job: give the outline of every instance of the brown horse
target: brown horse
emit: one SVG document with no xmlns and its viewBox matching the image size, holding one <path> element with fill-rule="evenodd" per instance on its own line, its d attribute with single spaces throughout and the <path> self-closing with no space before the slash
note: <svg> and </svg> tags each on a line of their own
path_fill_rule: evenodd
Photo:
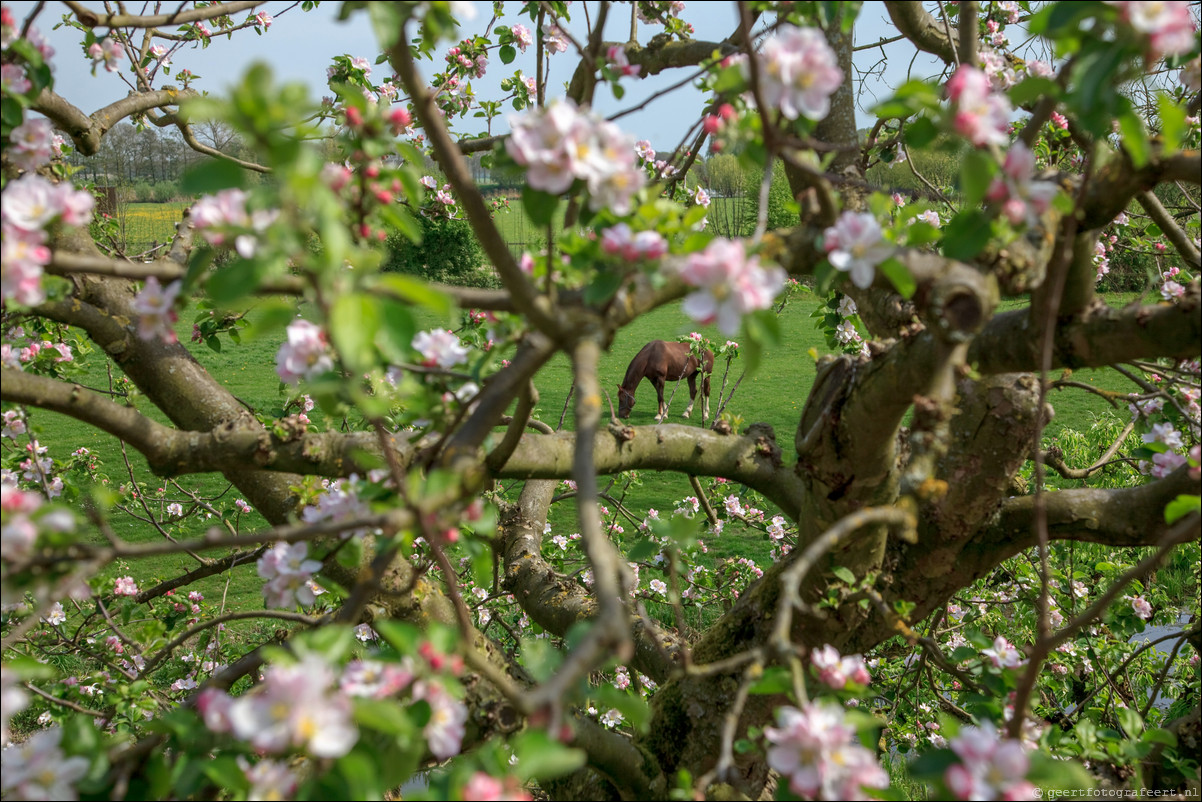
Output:
<svg viewBox="0 0 1202 802">
<path fill-rule="evenodd" d="M 697 374 L 702 371 L 698 358 L 692 354 L 688 343 L 656 340 L 644 346 L 632 360 L 619 387 L 619 418 L 628 418 L 635 403 L 635 390 L 644 378 L 650 380 L 656 390 L 658 402 L 657 422 L 662 422 L 667 416 L 664 394 L 665 383 L 687 378 L 690 392 L 690 402 L 683 415 L 689 418 L 697 393 L 696 382 Z M 708 417 L 708 406 L 710 391 L 710 375 L 713 369 L 713 353 L 706 349 L 704 356 L 705 363 L 702 385 L 703 407 L 703 419 Z"/>
</svg>

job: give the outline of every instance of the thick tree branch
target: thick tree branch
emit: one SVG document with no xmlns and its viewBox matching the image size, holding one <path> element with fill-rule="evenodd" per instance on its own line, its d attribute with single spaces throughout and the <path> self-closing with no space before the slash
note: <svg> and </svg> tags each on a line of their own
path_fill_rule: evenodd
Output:
<svg viewBox="0 0 1202 802">
<path fill-rule="evenodd" d="M 200 96 L 197 92 L 190 90 L 165 89 L 132 94 L 87 115 L 47 87 L 39 95 L 31 107 L 46 116 L 70 137 L 80 154 L 88 156 L 98 153 L 102 136 L 124 118 L 157 108 L 178 105 L 183 99 Z"/>
<path fill-rule="evenodd" d="M 754 427 L 744 436 L 722 435 L 715 432 L 684 425 L 665 424 L 651 427 L 614 427 L 597 433 L 593 446 L 594 464 L 599 474 L 610 474 L 630 470 L 686 470 L 694 475 L 719 476 L 750 486 L 763 494 L 789 516 L 795 516 L 801 485 L 791 471 L 782 465 L 780 451 L 769 426 Z M 571 431 L 549 435 L 525 434 L 504 468 L 498 472 L 498 478 L 566 478 L 572 476 L 571 468 L 577 447 L 577 435 Z"/>
<path fill-rule="evenodd" d="M 503 511 L 499 547 L 505 569 L 504 587 L 511 592 L 531 619 L 550 632 L 563 637 L 575 623 L 594 619 L 597 613 L 596 599 L 580 584 L 558 574 L 541 556 L 541 543 L 547 508 L 558 482 L 544 480 L 533 480 L 526 483 L 518 503 Z M 657 623 L 634 612 L 628 612 L 634 649 L 631 666 L 662 683 L 680 662 L 683 645 L 677 636 L 663 630 Z"/>
<path fill-rule="evenodd" d="M 127 28 L 152 28 L 170 25 L 182 25 L 240 13 L 264 4 L 265 0 L 237 0 L 183 10 L 182 6 L 177 12 L 169 14 L 155 14 L 143 15 L 123 13 L 99 13 L 74 0 L 63 0 L 80 22 L 88 27 Z"/>
<path fill-rule="evenodd" d="M 886 0 L 885 5 L 890 18 L 899 31 L 920 50 L 939 57 L 949 65 L 957 61 L 955 45 L 942 24 L 924 9 L 922 3 L 905 0 Z"/>
<path fill-rule="evenodd" d="M 1145 191 L 1137 194 L 1137 200 L 1173 245 L 1187 265 L 1195 270 L 1202 268 L 1202 257 L 1197 246 L 1181 227 L 1173 216 L 1167 211 L 1153 192 Z"/>
<path fill-rule="evenodd" d="M 1143 358 L 1163 357 L 1177 359 L 1194 358 L 1202 351 L 1202 297 L 1198 282 L 1194 280 L 1175 304 L 1162 303 L 1149 306 L 1115 309 L 1098 300 L 1076 317 L 1057 322 L 1052 367 L 1097 367 Z M 994 316 L 970 346 L 969 360 L 982 373 L 992 374 L 1033 371 L 1039 369 L 1038 341 L 1027 310 L 1021 309 Z"/>
<path fill-rule="evenodd" d="M 346 476 L 353 472 L 364 472 L 372 465 L 363 462 L 362 454 L 380 453 L 375 434 L 368 432 L 298 433 L 289 439 L 268 432 L 261 427 L 235 423 L 222 424 L 208 432 L 181 431 L 160 424 L 129 407 L 112 402 L 100 394 L 82 387 L 3 367 L 0 371 L 3 381 L 0 397 L 5 400 L 46 409 L 71 416 L 115 436 L 128 443 L 144 455 L 152 471 L 161 476 L 174 476 L 189 473 L 222 472 L 234 465 L 311 475 Z M 391 444 L 400 461 L 407 465 L 414 459 L 414 448 L 406 438 L 393 436 Z"/>
</svg>

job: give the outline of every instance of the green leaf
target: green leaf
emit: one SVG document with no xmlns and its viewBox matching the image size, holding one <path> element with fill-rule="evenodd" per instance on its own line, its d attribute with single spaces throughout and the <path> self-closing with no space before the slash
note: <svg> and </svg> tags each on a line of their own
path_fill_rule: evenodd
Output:
<svg viewBox="0 0 1202 802">
<path fill-rule="evenodd" d="M 597 695 L 598 707 L 615 708 L 622 714 L 626 722 L 637 731 L 646 732 L 650 719 L 650 710 L 646 701 L 641 697 L 627 691 L 620 690 L 612 685 L 603 684 L 591 691 Z"/>
<path fill-rule="evenodd" d="M 354 698 L 354 717 L 359 726 L 403 739 L 407 741 L 415 736 L 418 728 L 403 709 L 396 703 L 390 700 Z"/>
<path fill-rule="evenodd" d="M 403 655 L 412 655 L 417 653 L 420 644 L 424 639 L 422 632 L 416 627 L 410 624 L 388 619 L 378 619 L 373 622 L 372 626 L 381 637 L 399 653 Z"/>
<path fill-rule="evenodd" d="M 181 179 L 181 192 L 187 195 L 213 194 L 221 190 L 232 188 L 241 188 L 245 187 L 246 173 L 242 168 L 229 161 L 221 159 L 206 160 L 187 170 Z"/>
<path fill-rule="evenodd" d="M 203 774 L 216 785 L 225 790 L 236 792 L 245 792 L 249 790 L 250 784 L 245 773 L 239 765 L 235 757 L 228 755 L 221 755 L 204 761 Z"/>
<path fill-rule="evenodd" d="M 443 317 L 449 316 L 454 308 L 451 299 L 444 293 L 432 287 L 418 278 L 394 273 L 387 273 L 376 276 L 375 283 L 401 299 L 428 309 L 436 315 Z"/>
<path fill-rule="evenodd" d="M 836 566 L 831 570 L 835 577 L 850 585 L 855 583 L 856 579 L 854 573 L 846 567 Z"/>
<path fill-rule="evenodd" d="M 979 206 L 987 193 L 998 167 L 996 160 L 988 152 L 980 150 L 972 150 L 965 154 L 961 163 L 960 174 L 960 184 L 963 195 L 963 207 L 974 207 Z"/>
<path fill-rule="evenodd" d="M 627 554 L 628 561 L 639 562 L 645 561 L 661 552 L 661 545 L 656 541 L 650 538 L 641 538 Z"/>
<path fill-rule="evenodd" d="M 1178 745 L 1178 740 L 1175 734 L 1168 730 L 1160 728 L 1148 728 L 1142 736 L 1143 741 L 1151 743 L 1157 743 L 1176 748 Z"/>
<path fill-rule="evenodd" d="M 1047 96 L 1054 98 L 1059 97 L 1060 87 L 1053 79 L 1045 77 L 1030 77 L 1017 84 L 1009 90 L 1009 96 L 1012 104 L 1017 107 L 1021 107 Z"/>
<path fill-rule="evenodd" d="M 534 189 L 527 184 L 522 188 L 522 204 L 532 223 L 537 226 L 544 227 L 551 224 L 554 219 L 555 212 L 559 202 L 559 196 Z"/>
<path fill-rule="evenodd" d="M 1150 153 L 1149 137 L 1141 116 L 1129 107 L 1119 116 L 1119 123 L 1123 146 L 1130 155 L 1133 165 L 1137 168 L 1143 167 L 1148 161 Z"/>
<path fill-rule="evenodd" d="M 329 336 L 352 374 L 361 374 L 374 366 L 377 360 L 374 345 L 375 332 L 380 328 L 379 310 L 374 298 L 356 293 L 342 295 L 336 298 L 329 315 Z"/>
<path fill-rule="evenodd" d="M 212 273 L 208 279 L 205 286 L 210 297 L 218 307 L 229 306 L 248 295 L 258 287 L 265 268 L 261 263 L 243 259 L 237 259 L 231 264 Z"/>
<path fill-rule="evenodd" d="M 1171 524 L 1193 512 L 1202 511 L 1202 496 L 1194 495 L 1179 495 L 1165 507 L 1164 516 L 1166 523 Z"/>
<path fill-rule="evenodd" d="M 548 639 L 523 638 L 521 644 L 520 662 L 537 682 L 543 682 L 551 676 L 562 661 L 563 656 Z"/>
<path fill-rule="evenodd" d="M 904 133 L 904 140 L 907 145 L 914 148 L 924 148 L 936 139 L 940 133 L 936 124 L 929 117 L 920 116 L 905 126 Z"/>
<path fill-rule="evenodd" d="M 944 236 L 941 242 L 941 250 L 946 257 L 959 260 L 967 260 L 977 255 L 989 241 L 991 234 L 991 217 L 982 211 L 972 211 L 962 212 L 953 218 L 944 229 Z"/>
<path fill-rule="evenodd" d="M 790 669 L 782 666 L 772 666 L 764 670 L 762 676 L 750 685 L 748 692 L 753 695 L 772 695 L 788 693 L 792 690 L 792 675 Z"/>
<path fill-rule="evenodd" d="M 890 258 L 879 264 L 878 268 L 882 274 L 886 276 L 901 295 L 908 299 L 912 297 L 917 287 L 916 281 L 906 266 L 895 258 Z"/>
<path fill-rule="evenodd" d="M 420 245 L 423 238 L 423 232 L 421 227 L 405 206 L 393 205 L 379 206 L 379 214 L 389 226 L 398 231 L 410 241 L 416 245 Z"/>
<path fill-rule="evenodd" d="M 264 301 L 255 308 L 255 312 L 250 324 L 243 332 L 243 337 L 248 341 L 276 335 L 285 329 L 287 325 L 296 319 L 297 313 L 295 302 L 272 298 Z"/>
<path fill-rule="evenodd" d="M 1161 125 L 1161 135 L 1163 147 L 1163 151 L 1166 155 L 1177 150 L 1180 146 L 1187 128 L 1185 123 L 1186 115 L 1185 109 L 1170 96 L 1162 92 L 1158 98 L 1158 106 Z"/>
<path fill-rule="evenodd" d="M 621 286 L 623 279 L 622 275 L 611 271 L 605 271 L 597 274 L 585 289 L 584 296 L 585 303 L 592 305 L 600 305 L 611 299 Z"/>
<path fill-rule="evenodd" d="M 511 739 L 510 744 L 517 761 L 514 772 L 523 781 L 537 778 L 542 779 L 553 779 L 572 772 L 584 765 L 586 756 L 582 750 L 568 748 L 541 730 L 527 730 L 520 735 Z"/>
<path fill-rule="evenodd" d="M 516 57 L 517 53 L 516 49 L 511 45 L 502 45 L 499 50 L 499 55 L 500 59 L 503 64 L 509 64 L 513 62 Z"/>
</svg>

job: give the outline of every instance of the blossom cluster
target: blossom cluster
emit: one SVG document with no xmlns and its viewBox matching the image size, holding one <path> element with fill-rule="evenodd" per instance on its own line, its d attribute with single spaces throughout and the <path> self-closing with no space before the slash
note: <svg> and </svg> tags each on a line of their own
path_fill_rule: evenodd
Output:
<svg viewBox="0 0 1202 802">
<path fill-rule="evenodd" d="M 636 163 L 633 138 L 590 111 L 582 111 L 570 100 L 559 100 L 542 109 L 517 115 L 511 118 L 511 135 L 506 141 L 506 150 L 519 164 L 527 168 L 527 178 L 532 188 L 554 194 L 566 192 L 576 180 L 583 180 L 588 186 L 590 209 L 608 208 L 618 215 L 630 213 L 634 196 L 645 184 L 646 176 Z"/>
<path fill-rule="evenodd" d="M 50 262 L 51 253 L 47 243 L 47 230 L 55 221 L 72 226 L 86 225 L 90 222 L 94 201 L 90 193 L 77 190 L 68 183 L 53 183 L 38 174 L 28 173 L 4 187 L 0 209 L 0 296 L 5 303 L 11 300 L 24 305 L 36 305 L 46 298 L 42 283 L 43 267 Z M 49 160 L 48 145 L 38 144 L 48 142 L 51 135 L 48 123 L 43 126 L 32 121 L 14 129 L 13 136 L 17 138 L 22 128 L 40 133 L 28 134 L 24 152 L 28 170 Z M 28 137 L 36 138 L 39 143 L 31 143 Z M 21 145 L 13 149 L 21 153 Z"/>
<path fill-rule="evenodd" d="M 266 606 L 276 608 L 292 608 L 298 604 L 306 606 L 313 604 L 316 598 L 311 586 L 313 574 L 322 568 L 318 560 L 307 559 L 308 547 L 304 542 L 289 544 L 281 542 L 263 554 L 257 562 L 258 575 L 267 581 L 262 589 Z"/>
<path fill-rule="evenodd" d="M 842 85 L 844 76 L 834 52 L 819 29 L 783 26 L 764 41 L 759 49 L 757 56 L 762 66 L 762 84 L 760 88 L 764 103 L 770 108 L 778 108 L 786 119 L 795 120 L 800 116 L 812 120 L 820 120 L 828 114 L 830 107 L 830 98 Z M 745 76 L 750 77 L 750 68 L 745 64 L 743 68 Z"/>
<path fill-rule="evenodd" d="M 784 286 L 786 274 L 779 266 L 761 267 L 757 256 L 747 257 L 742 241 L 719 238 L 712 241 L 704 252 L 691 254 L 684 266 L 680 268 L 680 276 L 687 285 L 699 288 L 685 298 L 681 309 L 693 320 L 703 324 L 716 323 L 720 331 L 729 336 L 737 332 L 744 315 L 754 311 L 768 309 Z"/>
<path fill-rule="evenodd" d="M 299 319 L 289 324 L 286 331 L 286 340 L 277 352 L 276 363 L 276 373 L 285 384 L 296 384 L 302 380 L 310 380 L 334 368 L 333 359 L 325 333 L 319 326 L 306 320 Z"/>
<path fill-rule="evenodd" d="M 884 232 L 872 213 L 847 211 L 842 213 L 834 225 L 824 231 L 824 245 L 831 265 L 841 272 L 848 272 L 854 285 L 865 290 L 874 280 L 876 267 L 893 253 L 893 246 L 884 237 Z"/>
<path fill-rule="evenodd" d="M 967 800 L 986 799 L 1001 799 L 1014 800 L 1038 798 L 1035 786 L 1026 779 L 1029 768 L 1029 760 L 1021 741 L 1001 738 L 992 723 L 986 722 L 980 726 L 965 726 L 949 743 L 950 749 L 963 761 L 945 769 L 944 780 L 950 791 L 959 799 Z"/>
<path fill-rule="evenodd" d="M 778 727 L 766 727 L 763 734 L 771 745 L 768 751 L 768 765 L 788 778 L 790 791 L 802 797 L 853 800 L 870 799 L 863 788 L 887 788 L 890 779 L 873 754 L 857 742 L 855 731 L 846 721 L 843 709 L 830 701 L 817 701 L 806 705 L 801 709 L 787 706 L 777 709 Z"/>
<path fill-rule="evenodd" d="M 256 254 L 259 244 L 259 235 L 279 217 L 279 211 L 275 209 L 247 211 L 247 195 L 242 189 L 230 188 L 219 192 L 215 195 L 202 196 L 193 206 L 191 212 L 193 223 L 211 245 L 219 246 L 226 244 L 229 236 L 233 236 L 235 249 L 240 256 L 249 259 Z"/>
<path fill-rule="evenodd" d="M 1035 155 L 1022 141 L 1016 141 L 1006 154 L 1001 175 L 993 181 L 986 196 L 989 201 L 1001 204 L 1002 213 L 1013 225 L 1034 224 L 1040 216 L 1048 210 L 1052 200 L 1059 190 L 1056 184 L 1050 181 L 1033 181 L 1036 165 Z"/>
<path fill-rule="evenodd" d="M 947 84 L 948 97 L 956 106 L 953 121 L 954 129 L 979 147 L 991 145 L 1006 146 L 1009 142 L 1009 118 L 1013 111 L 1009 101 L 1005 96 L 995 91 L 988 75 L 981 70 L 969 65 L 961 65 Z"/>
</svg>

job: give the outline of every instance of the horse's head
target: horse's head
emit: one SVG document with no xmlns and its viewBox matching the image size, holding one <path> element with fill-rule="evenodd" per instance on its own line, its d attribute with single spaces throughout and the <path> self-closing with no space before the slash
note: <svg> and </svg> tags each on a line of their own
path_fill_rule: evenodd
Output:
<svg viewBox="0 0 1202 802">
<path fill-rule="evenodd" d="M 628 418 L 635 403 L 635 396 L 633 392 L 627 390 L 619 384 L 618 391 L 619 404 L 618 409 L 618 417 L 623 419 Z"/>
</svg>

